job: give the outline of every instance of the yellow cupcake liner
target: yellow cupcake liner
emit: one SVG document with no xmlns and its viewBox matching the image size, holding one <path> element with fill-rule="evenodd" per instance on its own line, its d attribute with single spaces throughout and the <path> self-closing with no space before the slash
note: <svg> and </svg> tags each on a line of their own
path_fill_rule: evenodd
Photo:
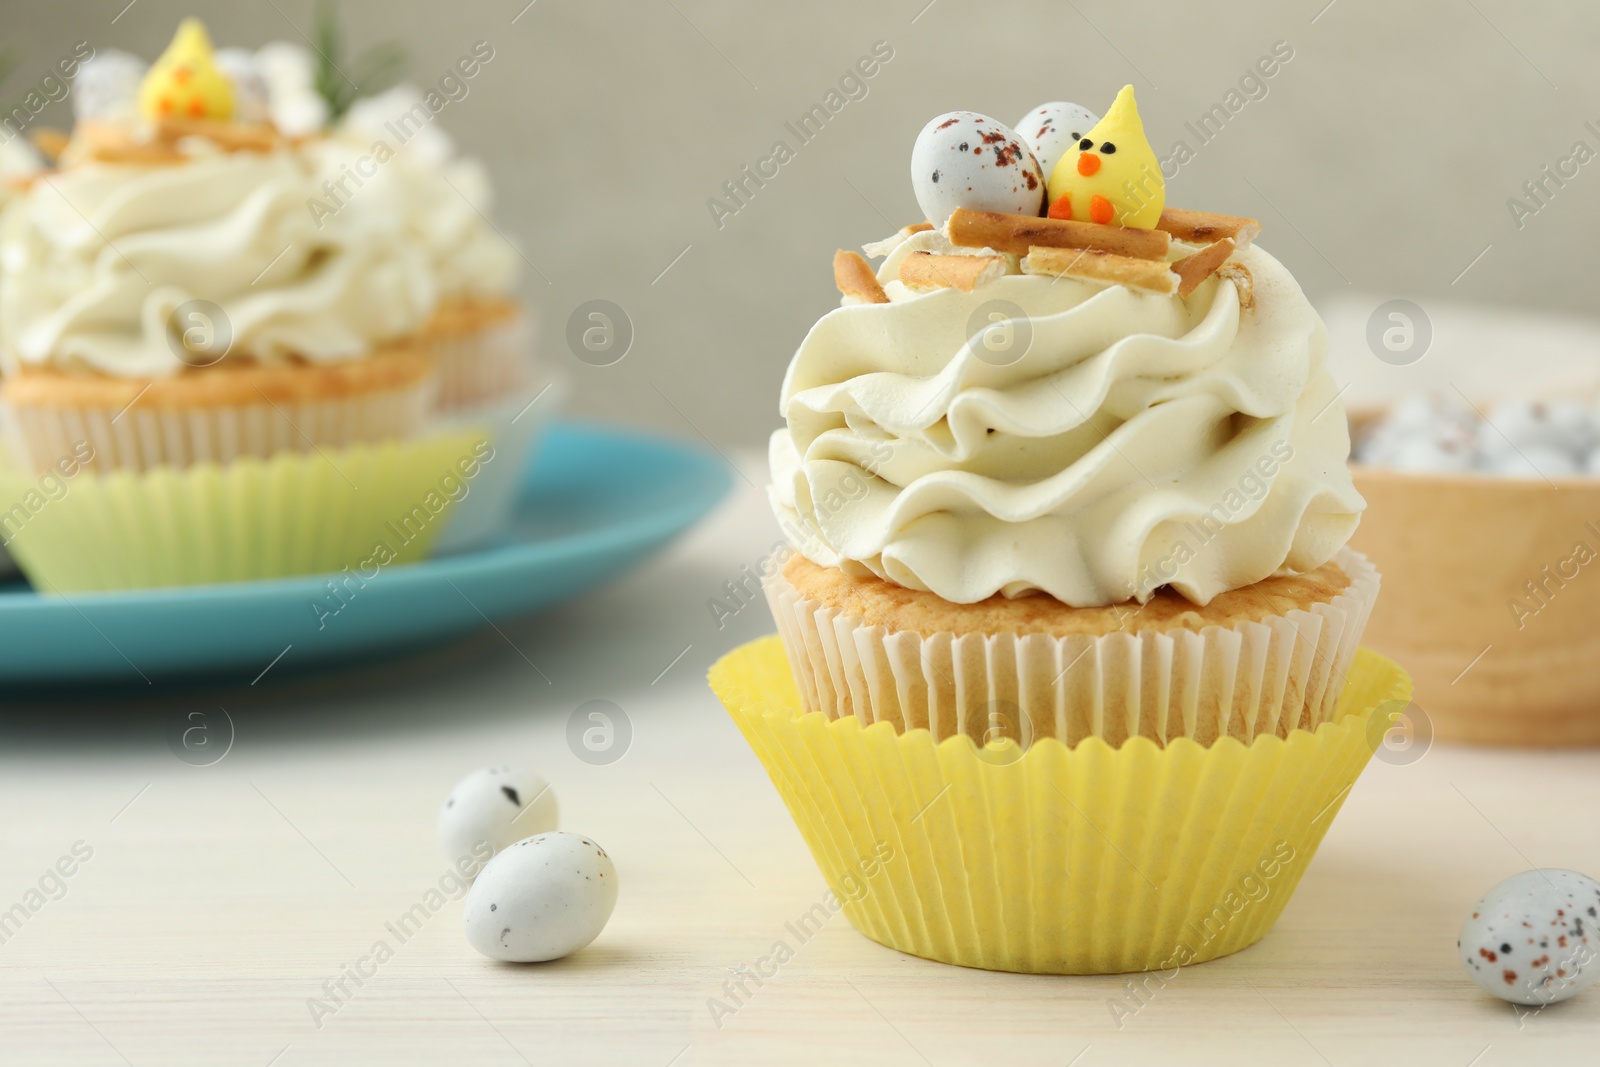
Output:
<svg viewBox="0 0 1600 1067">
<path fill-rule="evenodd" d="M 1235 952 L 1264 937 L 1282 910 L 1383 731 L 1375 727 L 1409 700 L 1412 682 L 1397 665 L 1362 647 L 1353 660 L 1334 721 L 1284 737 L 1260 736 L 1248 745 L 1226 737 L 1207 747 L 1183 737 L 1162 746 L 1138 736 L 1115 748 L 1093 737 L 1070 748 L 1050 737 L 1023 748 L 1007 738 L 979 749 L 963 734 L 936 743 L 925 729 L 900 733 L 889 723 L 805 713 L 778 636 L 769 636 L 734 650 L 711 668 L 710 683 L 766 769 L 849 920 L 866 936 L 897 950 L 942 962 L 1003 971 L 1075 974 L 1168 970 Z"/>
<path fill-rule="evenodd" d="M 68 464 L 39 476 L 10 464 L 0 465 L 0 538 L 36 587 L 46 594 L 242 581 L 371 568 L 425 557 L 462 492 L 469 492 L 484 429 L 463 427 L 412 440 L 213 464 L 97 474 L 81 469 L 67 476 Z"/>
</svg>

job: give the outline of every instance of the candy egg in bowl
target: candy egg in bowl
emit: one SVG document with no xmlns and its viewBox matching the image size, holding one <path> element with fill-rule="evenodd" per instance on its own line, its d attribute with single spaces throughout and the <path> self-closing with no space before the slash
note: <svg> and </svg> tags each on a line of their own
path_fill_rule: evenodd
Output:
<svg viewBox="0 0 1600 1067">
<path fill-rule="evenodd" d="M 1438 303 L 1346 298 L 1321 307 L 1330 335 L 1330 362 L 1350 415 L 1355 483 L 1368 505 L 1351 546 L 1367 554 L 1384 575 L 1384 589 L 1366 633 L 1366 643 L 1406 664 L 1416 681 L 1411 727 L 1447 740 L 1513 745 L 1600 745 L 1600 542 L 1600 326 L 1579 321 Z"/>
</svg>

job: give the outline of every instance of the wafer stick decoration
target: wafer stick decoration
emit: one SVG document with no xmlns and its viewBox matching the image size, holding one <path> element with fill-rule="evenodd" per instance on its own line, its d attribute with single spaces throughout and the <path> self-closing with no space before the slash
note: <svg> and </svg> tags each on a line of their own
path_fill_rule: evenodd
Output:
<svg viewBox="0 0 1600 1067">
<path fill-rule="evenodd" d="M 957 246 L 993 248 L 997 251 L 1023 255 L 1036 247 L 1089 249 L 1127 257 L 1165 261 L 1170 243 L 1170 235 L 1164 231 L 1122 227 L 1086 222 L 1023 215 L 976 211 L 958 208 L 950 216 L 947 227 L 950 241 Z"/>
<path fill-rule="evenodd" d="M 106 122 L 87 120 L 78 123 L 73 137 L 74 151 L 81 151 L 86 158 L 98 161 L 159 165 L 181 162 L 184 158 L 171 143 L 158 140 L 138 140 L 130 131 Z"/>
<path fill-rule="evenodd" d="M 1068 249 L 1034 246 L 1022 261 L 1023 273 L 1071 277 L 1117 284 L 1165 295 L 1177 292 L 1180 280 L 1166 262 L 1129 257 L 1090 249 Z"/>
<path fill-rule="evenodd" d="M 1003 275 L 1005 271 L 1004 259 L 998 256 L 942 255 L 924 252 L 914 252 L 901 261 L 898 278 L 908 288 L 921 291 L 943 288 L 954 288 L 968 292 Z"/>
<path fill-rule="evenodd" d="M 103 122 L 87 121 L 79 123 L 74 139 L 87 158 L 104 162 L 119 162 L 160 165 L 181 162 L 188 158 L 179 148 L 180 142 L 189 137 L 203 138 L 226 152 L 270 152 L 285 141 L 275 126 L 179 116 L 162 116 L 155 121 L 154 137 L 144 141 L 122 127 Z"/>
<path fill-rule="evenodd" d="M 1221 267 L 1235 250 L 1235 242 L 1230 238 L 1223 238 L 1200 251 L 1171 264 L 1171 270 L 1179 276 L 1178 295 L 1187 296 L 1207 278 Z"/>
<path fill-rule="evenodd" d="M 1180 240 L 1192 243 L 1212 243 L 1230 237 L 1239 249 L 1248 248 L 1261 231 L 1261 223 L 1256 219 L 1168 208 L 1162 211 L 1156 227 Z"/>
<path fill-rule="evenodd" d="M 29 136 L 36 149 L 51 162 L 58 160 L 70 141 L 69 136 L 61 130 L 50 127 L 40 127 L 32 131 Z"/>
<path fill-rule="evenodd" d="M 271 152 L 282 140 L 275 126 L 270 125 L 168 115 L 163 115 L 157 121 L 157 137 L 162 142 L 172 144 L 186 137 L 195 136 L 210 140 L 219 147 L 229 152 L 240 151 Z"/>
<path fill-rule="evenodd" d="M 879 283 L 871 267 L 862 256 L 854 252 L 840 249 L 836 252 L 833 263 L 834 277 L 837 287 L 843 295 L 855 297 L 867 303 L 888 303 L 889 299 Z"/>
</svg>

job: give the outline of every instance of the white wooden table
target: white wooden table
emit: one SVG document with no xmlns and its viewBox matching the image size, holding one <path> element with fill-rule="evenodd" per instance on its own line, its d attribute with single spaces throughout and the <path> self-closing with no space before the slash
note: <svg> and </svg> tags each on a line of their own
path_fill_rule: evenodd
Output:
<svg viewBox="0 0 1600 1067">
<path fill-rule="evenodd" d="M 1600 872 L 1600 752 L 1500 752 L 1436 747 L 1410 766 L 1374 763 L 1357 786 L 1276 928 L 1262 943 L 1231 958 L 1187 969 L 1117 1025 L 1126 979 L 1017 976 L 959 969 L 907 957 L 865 940 L 838 915 L 729 1017 L 713 1018 L 731 969 L 766 955 L 826 888 L 763 772 L 702 680 L 718 654 L 771 627 L 764 606 L 750 606 L 717 630 L 705 602 L 774 542 L 759 456 L 749 454 L 734 498 L 705 525 L 639 573 L 553 613 L 402 661 L 337 673 L 112 699 L 6 699 L 0 717 L 0 909 L 39 904 L 0 947 L 0 1063 L 74 1065 L 631 1064 L 1076 1064 L 1475 1065 L 1593 1062 L 1600 1039 L 1600 991 L 1524 1019 L 1470 985 L 1455 958 L 1455 930 L 1473 901 L 1494 882 L 1531 864 Z M 432 836 L 436 806 L 459 775 L 490 762 L 523 762 L 554 781 L 566 827 L 595 836 L 617 860 L 622 895 L 611 925 L 590 949 L 557 964 L 517 967 L 480 959 L 463 941 L 459 900 L 448 900 L 402 944 L 387 925 L 422 900 L 447 868 Z M 634 728 L 629 751 L 610 766 L 582 763 L 565 741 L 569 714 L 589 699 L 613 700 Z M 233 748 L 214 766 L 189 767 L 170 752 L 166 733 L 190 711 L 222 706 L 237 724 Z M 361 962 L 381 939 L 394 953 L 380 964 Z"/>
</svg>

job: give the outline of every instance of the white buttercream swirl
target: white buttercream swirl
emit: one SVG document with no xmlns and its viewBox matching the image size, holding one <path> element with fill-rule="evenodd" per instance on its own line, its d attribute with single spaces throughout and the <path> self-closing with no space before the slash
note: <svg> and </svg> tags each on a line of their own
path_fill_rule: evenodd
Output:
<svg viewBox="0 0 1600 1067">
<path fill-rule="evenodd" d="M 222 307 L 232 331 L 232 351 L 270 361 L 294 357 L 320 362 L 357 358 L 378 342 L 414 331 L 432 309 L 438 293 L 431 265 L 400 224 L 393 191 L 378 185 L 357 190 L 342 210 L 319 218 L 310 208 L 313 198 L 326 198 L 321 183 L 348 155 L 330 142 L 317 140 L 267 153 L 198 151 L 187 163 L 156 166 L 92 163 L 71 167 L 39 181 L 7 209 L 0 224 L 0 360 L 8 373 L 23 365 L 53 364 L 133 377 L 166 375 L 183 368 L 169 332 L 172 310 L 195 299 Z"/>
<path fill-rule="evenodd" d="M 488 222 L 493 213 L 494 195 L 488 172 L 478 159 L 459 155 L 449 136 L 433 122 L 418 126 L 417 116 L 428 114 L 422 91 L 411 85 L 402 85 L 352 105 L 337 133 L 365 152 L 380 142 L 396 152 L 381 168 L 380 179 L 395 182 L 406 228 L 432 260 L 442 299 L 509 295 L 517 282 L 519 258 L 514 246 Z"/>
<path fill-rule="evenodd" d="M 771 438 L 772 504 L 793 546 L 819 564 L 878 577 L 960 603 L 1043 591 L 1074 607 L 1144 600 L 1165 584 L 1197 603 L 1285 570 L 1306 571 L 1325 563 L 1347 542 L 1364 505 L 1347 472 L 1348 430 L 1325 360 L 1324 326 L 1286 269 L 1257 247 L 1235 257 L 1253 274 L 1255 307 L 1244 311 L 1233 281 L 1214 277 L 1185 299 L 1065 278 L 1007 275 L 969 294 L 948 288 L 919 296 L 891 282 L 904 255 L 944 245 L 939 232 L 920 233 L 892 253 L 879 271 L 893 302 L 842 306 L 816 322 L 789 366 L 780 403 L 788 427 Z M 1022 308 L 1033 336 L 1024 356 L 1007 364 L 967 341 L 973 316 L 996 299 Z"/>
</svg>

